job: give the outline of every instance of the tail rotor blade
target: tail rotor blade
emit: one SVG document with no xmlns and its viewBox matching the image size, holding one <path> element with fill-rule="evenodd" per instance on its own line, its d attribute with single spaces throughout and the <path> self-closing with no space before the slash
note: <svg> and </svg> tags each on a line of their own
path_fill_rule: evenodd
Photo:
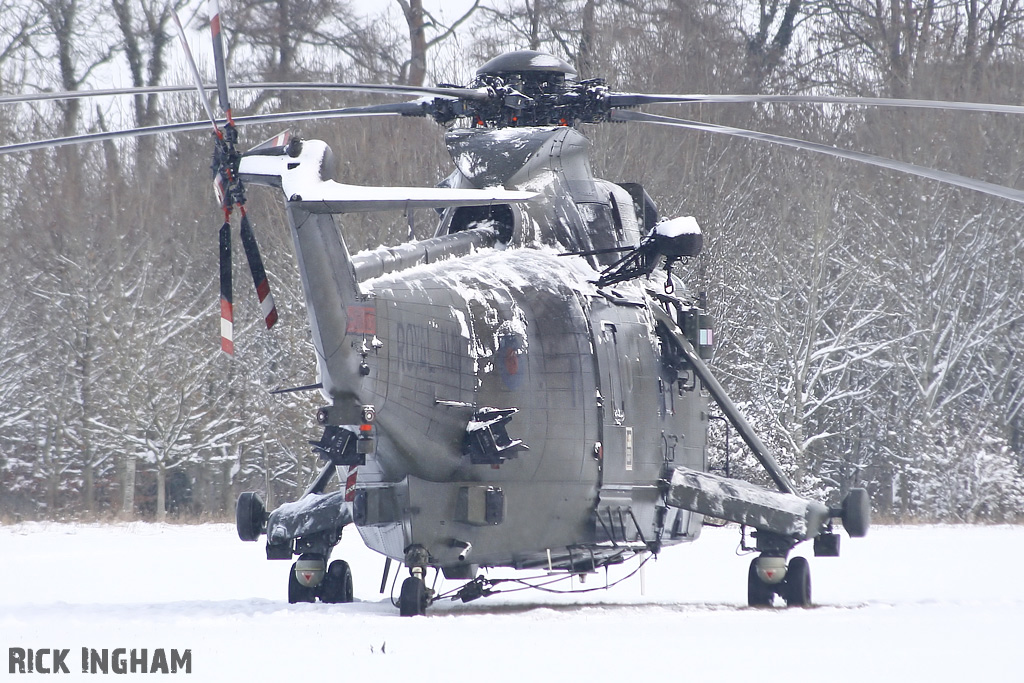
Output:
<svg viewBox="0 0 1024 683">
<path fill-rule="evenodd" d="M 232 267 L 231 258 L 231 240 L 230 223 L 226 221 L 222 226 L 219 233 L 220 298 L 221 316 L 221 349 L 228 355 L 234 355 L 233 331 Z"/>
<path fill-rule="evenodd" d="M 222 349 L 233 356 L 233 311 L 231 285 L 231 242 L 229 216 L 234 207 L 238 206 L 241 216 L 241 238 L 266 325 L 269 330 L 276 322 L 278 315 L 266 275 L 264 266 L 252 227 L 244 209 L 245 199 L 244 187 L 238 173 L 238 166 L 241 155 L 236 153 L 237 132 L 234 125 L 229 97 L 218 0 L 209 0 L 208 4 L 220 105 L 228 121 L 219 132 L 214 158 L 214 174 L 226 219 L 220 234 L 220 261 L 222 328 Z"/>
<path fill-rule="evenodd" d="M 221 108 L 227 115 L 230 121 L 231 109 L 228 93 L 226 71 L 226 65 L 221 30 L 219 0 L 210 0 L 208 4 L 213 42 L 214 59 L 216 70 L 218 92 Z"/>
<path fill-rule="evenodd" d="M 241 235 L 243 247 L 246 255 L 267 329 L 271 328 L 276 323 L 278 316 L 275 303 L 271 292 L 261 256 L 252 227 L 244 211 L 241 220 Z"/>
</svg>

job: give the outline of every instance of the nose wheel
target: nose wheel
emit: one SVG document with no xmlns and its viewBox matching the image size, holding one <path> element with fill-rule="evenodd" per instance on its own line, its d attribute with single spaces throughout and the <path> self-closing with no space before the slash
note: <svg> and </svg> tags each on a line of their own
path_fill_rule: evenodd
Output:
<svg viewBox="0 0 1024 683">
<path fill-rule="evenodd" d="M 354 598 L 352 575 L 349 565 L 343 560 L 334 560 L 325 571 L 326 559 L 317 555 L 303 555 L 297 562 L 293 563 L 289 576 L 288 589 L 288 599 L 290 604 L 315 602 L 318 597 L 322 603 L 351 603 Z"/>
<path fill-rule="evenodd" d="M 403 582 L 399 599 L 399 603 L 400 615 L 404 617 L 411 616 L 420 616 L 425 615 L 428 604 L 428 593 L 423 579 L 419 576 L 410 576 Z"/>
<path fill-rule="evenodd" d="M 296 567 L 297 563 L 293 563 L 289 576 L 288 585 L 288 601 L 290 604 L 315 602 L 316 598 L 316 591 L 315 587 L 305 586 L 300 580 L 297 575 Z"/>
<path fill-rule="evenodd" d="M 754 558 L 750 564 L 748 574 L 748 606 L 753 607 L 769 607 L 772 605 L 775 593 L 774 587 L 766 583 L 758 576 L 757 568 L 758 558 Z"/>
<path fill-rule="evenodd" d="M 809 562 L 803 557 L 793 557 L 787 565 L 783 557 L 762 555 L 752 560 L 748 572 L 748 606 L 753 607 L 772 607 L 776 595 L 782 597 L 788 607 L 808 607 L 812 606 Z"/>
<path fill-rule="evenodd" d="M 398 605 L 400 610 L 400 615 L 404 617 L 425 615 L 427 608 L 432 601 L 433 591 L 427 588 L 425 584 L 426 568 L 429 562 L 429 554 L 423 546 L 415 545 L 406 550 L 405 564 L 409 567 L 410 575 L 402 584 Z"/>
</svg>

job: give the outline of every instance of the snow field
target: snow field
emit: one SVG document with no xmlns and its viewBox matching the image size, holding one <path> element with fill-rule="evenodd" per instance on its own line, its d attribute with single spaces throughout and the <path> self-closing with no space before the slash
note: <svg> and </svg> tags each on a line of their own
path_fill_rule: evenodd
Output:
<svg viewBox="0 0 1024 683">
<path fill-rule="evenodd" d="M 843 539 L 842 558 L 810 558 L 816 607 L 808 610 L 753 610 L 745 607 L 746 556 L 735 555 L 739 530 L 707 528 L 697 544 L 667 549 L 640 574 L 609 590 L 575 595 L 556 595 L 527 590 L 469 602 L 438 602 L 424 618 L 403 619 L 378 591 L 384 559 L 363 547 L 356 533 L 348 533 L 334 554 L 352 564 L 357 602 L 349 605 L 288 605 L 285 595 L 289 563 L 264 560 L 263 545 L 239 542 L 232 525 L 171 526 L 135 523 L 116 525 L 22 524 L 0 528 L 0 676 L 8 677 L 7 648 L 70 648 L 68 679 L 96 679 L 80 673 L 80 648 L 191 648 L 193 681 L 294 680 L 301 676 L 362 681 L 434 681 L 611 680 L 648 675 L 670 680 L 847 681 L 1008 681 L 1024 679 L 1017 646 L 1024 623 L 1024 582 L 1018 578 L 1024 555 L 1024 527 L 874 527 L 866 539 Z M 604 586 L 604 573 L 589 577 L 584 587 Z M 611 581 L 636 567 L 630 563 L 609 573 Z M 489 577 L 512 576 L 508 570 L 491 570 Z M 150 678 L 128 674 L 117 680 Z"/>
</svg>

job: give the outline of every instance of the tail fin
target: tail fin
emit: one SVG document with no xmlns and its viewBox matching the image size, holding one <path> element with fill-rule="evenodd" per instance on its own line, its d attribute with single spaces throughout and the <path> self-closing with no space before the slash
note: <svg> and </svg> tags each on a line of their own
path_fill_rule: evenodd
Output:
<svg viewBox="0 0 1024 683">
<path fill-rule="evenodd" d="M 504 190 L 500 188 L 476 189 L 457 189 L 430 187 L 370 187 L 342 184 L 325 178 L 332 154 L 326 143 L 316 140 L 303 141 L 293 138 L 287 145 L 263 147 L 242 157 L 239 174 L 245 182 L 278 187 L 284 192 L 323 386 L 331 395 L 346 394 L 357 395 L 361 376 L 359 351 L 346 341 L 346 336 L 375 334 L 375 307 L 360 290 L 352 260 L 343 237 L 334 220 L 334 214 L 423 207 L 472 206 L 529 201 L 536 193 Z"/>
</svg>

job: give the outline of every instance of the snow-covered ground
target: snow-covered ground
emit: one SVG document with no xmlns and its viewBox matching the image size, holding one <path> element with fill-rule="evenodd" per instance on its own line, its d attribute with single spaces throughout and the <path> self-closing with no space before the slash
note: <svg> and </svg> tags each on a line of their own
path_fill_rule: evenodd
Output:
<svg viewBox="0 0 1024 683">
<path fill-rule="evenodd" d="M 9 648 L 70 648 L 69 674 L 56 680 L 97 677 L 81 675 L 80 648 L 192 649 L 192 681 L 286 681 L 312 675 L 321 680 L 372 681 L 609 681 L 648 676 L 677 681 L 1021 681 L 1020 639 L 1024 622 L 1024 527 L 874 527 L 866 539 L 843 539 L 843 557 L 811 559 L 815 608 L 806 610 L 754 610 L 744 607 L 748 558 L 735 555 L 739 530 L 707 528 L 697 544 L 667 549 L 635 577 L 607 591 L 570 596 L 521 591 L 471 602 L 437 602 L 423 618 L 402 619 L 379 589 L 384 559 L 362 547 L 357 534 L 348 534 L 335 554 L 353 564 L 357 602 L 347 605 L 289 605 L 285 599 L 288 563 L 264 560 L 262 544 L 240 543 L 232 525 L 173 526 L 141 524 L 115 525 L 24 524 L 0 528 L 0 677 L 7 677 Z M 604 574 L 590 577 L 584 588 L 604 584 Z"/>
</svg>

